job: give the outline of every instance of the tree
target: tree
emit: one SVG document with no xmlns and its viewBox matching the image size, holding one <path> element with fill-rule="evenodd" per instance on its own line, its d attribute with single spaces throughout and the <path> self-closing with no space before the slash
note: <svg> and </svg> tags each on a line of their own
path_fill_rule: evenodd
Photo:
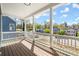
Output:
<svg viewBox="0 0 79 59">
<path fill-rule="evenodd" d="M 55 25 L 54 23 L 53 28 L 58 28 L 60 26 L 56 24 Z"/>
<path fill-rule="evenodd" d="M 22 29 L 22 24 L 17 24 L 16 28 L 18 29 Z"/>
<path fill-rule="evenodd" d="M 77 32 L 77 37 L 79 37 L 79 32 Z"/>
<path fill-rule="evenodd" d="M 41 27 L 41 25 L 40 24 L 36 24 L 35 27 L 36 29 L 40 29 Z"/>
<path fill-rule="evenodd" d="M 34 30 L 33 29 L 33 24 L 29 23 L 30 24 L 26 24 L 26 27 L 28 31 Z"/>
<path fill-rule="evenodd" d="M 57 27 L 60 29 L 65 29 L 64 24 L 63 26 L 62 24 Z"/>
<path fill-rule="evenodd" d="M 65 35 L 65 31 L 64 30 L 60 30 L 58 33 L 61 35 Z"/>
</svg>

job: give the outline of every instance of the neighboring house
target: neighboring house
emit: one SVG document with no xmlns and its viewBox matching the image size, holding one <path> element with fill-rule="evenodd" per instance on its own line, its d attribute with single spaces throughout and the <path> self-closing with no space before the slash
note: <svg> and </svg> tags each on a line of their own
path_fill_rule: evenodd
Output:
<svg viewBox="0 0 79 59">
<path fill-rule="evenodd" d="M 69 30 L 65 30 L 65 33 L 68 35 L 72 36 L 76 36 L 76 30 L 74 29 L 67 29 Z"/>
<path fill-rule="evenodd" d="M 3 27 L 2 25 L 3 32 L 9 32 L 16 31 L 16 22 L 14 20 L 7 16 L 2 16 L 2 23 Z"/>
<path fill-rule="evenodd" d="M 79 32 L 79 29 L 76 31 Z"/>
<path fill-rule="evenodd" d="M 59 28 L 53 28 L 53 33 L 57 33 L 61 30 Z"/>
<path fill-rule="evenodd" d="M 79 29 L 75 29 L 77 33 L 78 31 L 79 33 Z"/>
</svg>

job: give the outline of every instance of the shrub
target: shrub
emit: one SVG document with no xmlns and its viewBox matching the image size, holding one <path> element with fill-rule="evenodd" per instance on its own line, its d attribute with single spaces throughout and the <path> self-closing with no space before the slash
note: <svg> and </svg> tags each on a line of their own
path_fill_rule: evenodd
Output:
<svg viewBox="0 0 79 59">
<path fill-rule="evenodd" d="M 65 31 L 64 30 L 60 30 L 58 33 L 61 35 L 64 35 L 65 33 Z"/>
<path fill-rule="evenodd" d="M 77 37 L 79 37 L 79 32 L 77 32 Z"/>
<path fill-rule="evenodd" d="M 50 29 L 45 29 L 44 32 L 46 33 L 50 33 Z"/>
</svg>

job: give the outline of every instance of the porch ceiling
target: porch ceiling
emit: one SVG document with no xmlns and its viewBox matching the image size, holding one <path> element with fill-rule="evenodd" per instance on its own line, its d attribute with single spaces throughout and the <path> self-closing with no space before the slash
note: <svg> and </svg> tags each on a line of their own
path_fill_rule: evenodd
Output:
<svg viewBox="0 0 79 59">
<path fill-rule="evenodd" d="M 1 3 L 1 7 L 2 13 L 3 15 L 7 15 L 14 16 L 19 18 L 23 18 L 33 13 L 46 6 L 50 4 L 46 3 L 33 3 L 29 6 L 27 6 L 23 3 L 3 3 L 2 5 Z M 54 5 L 54 4 L 53 3 L 53 5 Z M 56 5 L 56 4 L 55 3 L 55 5 Z"/>
</svg>

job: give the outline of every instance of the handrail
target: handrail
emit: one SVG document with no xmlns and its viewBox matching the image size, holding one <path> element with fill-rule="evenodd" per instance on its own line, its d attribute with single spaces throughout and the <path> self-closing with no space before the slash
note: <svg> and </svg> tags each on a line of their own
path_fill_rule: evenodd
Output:
<svg viewBox="0 0 79 59">
<path fill-rule="evenodd" d="M 50 33 L 40 33 L 40 32 L 35 32 L 34 34 L 38 34 L 38 35 L 46 35 L 46 36 L 52 36 L 53 41 L 52 42 L 53 42 L 52 44 L 54 48 L 60 49 L 61 51 L 63 51 L 63 52 L 65 51 L 66 52 L 70 54 L 78 55 L 79 54 L 77 50 L 79 49 L 78 45 L 79 46 L 78 43 L 79 43 L 79 37 L 74 37 L 74 36 L 67 36 L 67 35 L 50 34 Z M 55 37 L 55 38 L 54 37 Z M 54 38 L 54 39 L 53 38 Z M 45 42 L 46 43 L 46 42 Z M 73 49 L 72 49 L 73 48 Z M 75 51 L 75 52 L 74 52 Z"/>
<path fill-rule="evenodd" d="M 61 38 L 60 37 L 68 39 L 70 38 L 71 39 L 78 39 L 79 41 L 79 37 L 70 36 L 64 35 L 60 35 L 54 34 L 53 36 L 57 37 Z"/>
<path fill-rule="evenodd" d="M 4 33 L 23 33 L 23 31 L 19 32 L 15 32 L 17 31 L 13 32 L 1 32 Z"/>
<path fill-rule="evenodd" d="M 16 38 L 18 38 L 25 35 L 23 33 L 25 32 L 21 31 L 23 32 L 18 32 L 14 31 L 16 32 L 2 32 L 3 34 L 3 39 L 1 40 L 11 39 Z"/>
<path fill-rule="evenodd" d="M 54 36 L 58 38 L 62 38 L 71 39 L 79 40 L 79 37 L 69 36 L 65 35 L 61 35 L 55 34 L 46 33 L 34 32 L 33 34 L 43 35 L 50 36 L 50 35 Z"/>
</svg>

